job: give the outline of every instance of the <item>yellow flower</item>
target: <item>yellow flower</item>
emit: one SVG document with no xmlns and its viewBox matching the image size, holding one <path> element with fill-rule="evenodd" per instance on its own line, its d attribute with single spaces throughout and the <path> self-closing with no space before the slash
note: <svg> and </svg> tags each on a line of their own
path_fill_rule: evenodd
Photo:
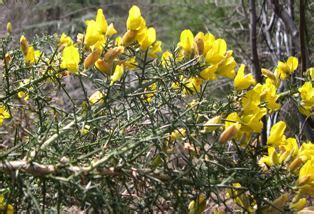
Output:
<svg viewBox="0 0 314 214">
<path fill-rule="evenodd" d="M 252 131 L 258 133 L 260 133 L 262 130 L 263 126 L 263 122 L 261 121 L 262 117 L 266 115 L 267 111 L 265 108 L 256 108 L 254 113 L 247 114 L 243 114 L 241 118 L 241 121 L 243 125 L 244 131 Z"/>
<path fill-rule="evenodd" d="M 263 68 L 261 70 L 263 76 L 264 76 L 271 80 L 274 85 L 276 86 L 278 85 L 278 81 L 274 73 L 267 69 Z"/>
<path fill-rule="evenodd" d="M 124 62 L 124 67 L 129 70 L 134 70 L 138 65 L 138 63 L 136 59 L 136 56 L 130 58 Z"/>
<path fill-rule="evenodd" d="M 170 133 L 170 136 L 168 133 L 168 137 L 167 135 L 168 140 L 172 142 L 175 141 L 181 141 L 183 137 L 184 138 L 186 135 L 186 129 L 184 128 L 181 128 L 177 129 Z"/>
<path fill-rule="evenodd" d="M 178 46 L 182 48 L 184 51 L 184 55 L 187 56 L 193 52 L 194 48 L 194 38 L 193 34 L 190 29 L 186 29 L 182 31 L 180 37 L 180 43 L 179 41 Z"/>
<path fill-rule="evenodd" d="M 219 62 L 223 59 L 225 54 L 227 50 L 227 45 L 224 39 L 218 39 L 214 41 L 212 46 L 208 51 L 205 58 L 206 62 L 207 63 L 211 64 L 215 64 Z"/>
<path fill-rule="evenodd" d="M 183 92 L 185 95 L 189 95 L 194 93 L 196 92 L 200 92 L 202 81 L 203 80 L 197 77 L 192 77 L 184 81 L 184 85 L 185 85 Z"/>
<path fill-rule="evenodd" d="M 230 79 L 233 79 L 235 75 L 235 70 L 234 70 L 236 66 L 236 61 L 235 63 L 234 57 L 230 56 L 232 55 L 232 52 L 227 51 L 226 55 L 227 55 L 226 57 L 222 59 L 223 60 L 218 63 L 218 67 L 215 73 L 221 76 L 223 76 Z"/>
<path fill-rule="evenodd" d="M 5 106 L 1 104 L 0 107 L 0 126 L 2 126 L 4 120 L 10 118 L 10 115 Z"/>
<path fill-rule="evenodd" d="M 276 102 L 279 97 L 276 92 L 277 90 L 277 89 L 272 80 L 268 78 L 267 78 L 264 84 L 263 83 L 262 95 L 262 99 L 266 102 L 268 109 L 274 111 L 278 110 L 281 106 L 281 104 L 277 103 Z"/>
<path fill-rule="evenodd" d="M 145 50 L 150 46 L 156 41 L 156 30 L 152 27 L 149 28 L 145 30 L 143 38 L 139 41 L 138 40 L 141 50 Z"/>
<path fill-rule="evenodd" d="M 4 213 L 5 210 L 6 212 L 6 214 L 14 214 L 14 209 L 12 205 L 7 203 L 5 200 L 4 196 L 2 195 L 0 195 L 0 213 Z"/>
<path fill-rule="evenodd" d="M 272 126 L 270 133 L 270 135 L 267 141 L 267 144 L 275 146 L 279 146 L 283 140 L 285 140 L 284 132 L 286 128 L 286 123 L 282 121 L 280 121 L 278 122 Z"/>
<path fill-rule="evenodd" d="M 111 79 L 110 86 L 112 86 L 116 81 L 120 80 L 120 79 L 122 76 L 124 72 L 124 68 L 123 65 L 116 65 L 114 72 L 110 79 Z"/>
<path fill-rule="evenodd" d="M 31 65 L 38 62 L 39 58 L 41 54 L 42 53 L 38 50 L 35 51 L 33 47 L 34 46 L 29 46 L 28 48 L 24 59 L 26 64 L 30 64 Z"/>
<path fill-rule="evenodd" d="M 255 203 L 254 199 L 248 194 L 244 190 L 240 189 L 239 190 L 235 189 L 238 187 L 242 187 L 240 183 L 233 183 L 232 186 L 236 188 L 231 188 L 227 189 L 227 196 L 228 198 L 232 198 L 239 207 L 246 209 L 244 210 L 250 213 L 254 212 L 254 208 L 253 207 Z"/>
<path fill-rule="evenodd" d="M 276 70 L 276 76 L 280 78 L 282 80 L 284 80 L 296 70 L 298 66 L 298 59 L 296 57 L 292 57 L 292 56 L 288 58 L 287 62 L 283 62 L 279 61 Z"/>
<path fill-rule="evenodd" d="M 314 90 L 313 86 L 311 82 L 305 82 L 302 87 L 301 86 L 298 90 L 301 96 L 301 105 L 300 109 L 301 113 L 306 114 L 304 115 L 309 116 L 311 113 L 314 107 Z"/>
<path fill-rule="evenodd" d="M 132 30 L 137 31 L 145 27 L 146 25 L 146 23 L 144 19 L 141 15 L 141 11 L 140 10 L 137 6 L 133 5 L 130 9 L 129 11 L 129 15 L 127 21 L 127 28 L 128 30 Z"/>
<path fill-rule="evenodd" d="M 308 68 L 306 71 L 309 75 L 312 81 L 313 79 L 314 81 L 314 67 L 310 67 L 312 68 Z"/>
<path fill-rule="evenodd" d="M 12 26 L 11 22 L 8 22 L 6 28 L 8 33 L 11 34 L 12 30 Z"/>
<path fill-rule="evenodd" d="M 92 20 L 85 21 L 87 26 L 86 31 L 84 39 L 84 44 L 88 47 L 89 47 L 99 42 L 103 44 L 105 43 L 105 37 L 102 33 L 101 27 L 96 21 Z"/>
<path fill-rule="evenodd" d="M 108 25 L 106 20 L 102 9 L 98 9 L 97 11 L 96 18 L 96 22 L 98 25 L 100 33 L 104 34 L 108 31 L 107 30 Z"/>
<path fill-rule="evenodd" d="M 310 142 L 306 142 L 308 143 L 302 143 L 301 147 L 300 148 L 298 153 L 298 157 L 304 162 L 308 161 L 306 160 L 314 159 L 314 144 Z"/>
<path fill-rule="evenodd" d="M 306 206 L 307 200 L 306 198 L 303 198 L 299 199 L 299 200 L 295 202 L 290 204 L 289 208 L 295 210 L 295 211 L 299 211 L 301 210 Z"/>
<path fill-rule="evenodd" d="M 260 95 L 262 92 L 262 85 L 258 84 L 253 88 L 245 93 L 241 100 L 241 104 L 243 109 L 243 113 L 246 114 L 254 114 L 257 108 L 258 110 L 260 103 Z"/>
<path fill-rule="evenodd" d="M 117 34 L 117 31 L 114 26 L 112 22 L 108 27 L 106 32 L 106 36 L 109 37 L 114 36 L 112 35 Z"/>
<path fill-rule="evenodd" d="M 279 159 L 280 163 L 290 160 L 290 159 L 295 157 L 298 153 L 298 146 L 297 142 L 295 138 L 289 138 L 282 142 L 282 143 L 279 147 L 280 152 L 280 156 Z"/>
<path fill-rule="evenodd" d="M 266 170 L 270 167 L 275 166 L 273 165 L 278 165 L 280 163 L 279 156 L 279 155 L 274 147 L 270 146 L 268 148 L 268 155 L 265 156 L 265 154 L 258 162 L 258 164 L 265 170 Z"/>
<path fill-rule="evenodd" d="M 196 199 L 191 201 L 189 204 L 188 208 L 189 210 L 189 214 L 199 214 L 203 213 L 204 209 L 205 211 L 206 203 L 206 198 L 205 194 L 201 193 L 202 194 L 198 195 Z"/>
<path fill-rule="evenodd" d="M 201 71 L 199 74 L 200 77 L 205 80 L 213 80 L 217 79 L 216 75 L 217 67 L 218 69 L 217 65 L 213 65 L 209 66 Z"/>
<path fill-rule="evenodd" d="M 80 59 L 79 53 L 77 48 L 72 45 L 71 46 L 65 47 L 62 53 L 62 61 L 60 66 L 61 68 L 66 69 L 71 72 L 76 73 L 78 72 Z"/>
<path fill-rule="evenodd" d="M 314 195 L 314 159 L 310 160 L 308 160 L 301 168 L 299 174 L 298 184 L 300 192 L 303 194 L 308 194 L 312 196 Z"/>
<path fill-rule="evenodd" d="M 161 52 L 162 52 L 162 50 L 161 46 L 162 42 L 161 41 L 157 41 L 153 43 L 148 52 L 148 56 L 152 58 L 156 58 L 158 56 L 157 54 Z"/>
<path fill-rule="evenodd" d="M 166 51 L 162 54 L 161 59 L 161 64 L 164 66 L 166 66 L 171 64 L 171 60 L 173 60 L 173 55 L 170 51 Z"/>
<path fill-rule="evenodd" d="M 73 40 L 68 36 L 64 33 L 63 32 L 59 40 L 59 44 L 60 46 L 62 45 L 66 47 L 66 46 L 70 46 L 73 45 Z"/>
<path fill-rule="evenodd" d="M 18 93 L 18 97 L 25 100 L 26 102 L 29 98 L 29 95 L 27 91 L 19 91 Z M 20 88 L 21 87 L 25 85 L 30 83 L 30 79 L 27 79 L 23 80 L 23 81 L 19 83 Z M 28 88 L 31 89 L 33 88 Z"/>
<path fill-rule="evenodd" d="M 149 85 L 147 89 L 145 89 L 145 91 L 149 91 L 153 93 L 149 93 L 145 94 L 146 100 L 149 104 L 152 100 L 152 99 L 155 95 L 155 93 L 157 89 L 157 85 L 158 84 L 154 83 L 150 85 Z"/>
<path fill-rule="evenodd" d="M 204 36 L 204 45 L 203 56 L 206 56 L 207 53 L 211 47 L 212 47 L 215 40 L 215 36 L 210 33 L 206 33 Z"/>
<path fill-rule="evenodd" d="M 255 85 L 256 83 L 255 79 L 254 79 L 252 74 L 251 73 L 246 75 L 244 75 L 245 64 L 241 64 L 240 68 L 239 68 L 236 76 L 234 80 L 234 86 L 237 91 L 246 89 L 252 85 Z"/>
<path fill-rule="evenodd" d="M 104 94 L 100 91 L 98 91 L 94 92 L 89 98 L 89 102 L 93 105 L 96 104 L 103 103 Z"/>
</svg>

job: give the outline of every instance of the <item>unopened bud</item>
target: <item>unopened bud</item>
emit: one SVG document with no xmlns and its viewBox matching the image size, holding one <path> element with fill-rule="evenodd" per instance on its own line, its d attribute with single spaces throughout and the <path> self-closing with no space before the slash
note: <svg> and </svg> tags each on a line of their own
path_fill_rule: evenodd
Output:
<svg viewBox="0 0 314 214">
<path fill-rule="evenodd" d="M 112 48 L 107 51 L 104 56 L 104 60 L 108 62 L 112 61 L 124 52 L 124 47 L 122 46 L 117 46 L 119 47 Z"/>
<path fill-rule="evenodd" d="M 11 34 L 12 32 L 12 26 L 11 22 L 8 22 L 6 28 L 8 33 Z"/>
<path fill-rule="evenodd" d="M 233 124 L 223 131 L 224 132 L 220 135 L 219 142 L 223 144 L 224 143 L 231 139 L 238 133 L 239 129 L 239 124 Z"/>
<path fill-rule="evenodd" d="M 299 158 L 294 159 L 290 164 L 288 167 L 289 170 L 292 171 L 293 171 L 303 164 L 303 163 L 302 159 L 298 157 Z"/>
<path fill-rule="evenodd" d="M 204 50 L 204 43 L 203 39 L 199 38 L 196 38 L 195 41 L 197 47 L 197 51 L 198 55 L 202 55 Z"/>
<path fill-rule="evenodd" d="M 112 73 L 113 63 L 111 62 L 105 62 L 104 60 L 98 59 L 95 64 L 96 68 L 101 72 L 107 75 L 111 75 Z"/>
<path fill-rule="evenodd" d="M 299 177 L 298 184 L 300 186 L 301 186 L 307 183 L 307 181 L 312 177 L 310 176 L 302 176 L 304 177 Z"/>
<path fill-rule="evenodd" d="M 133 30 L 128 30 L 124 35 L 122 39 L 122 44 L 125 46 L 127 46 L 135 40 L 137 32 Z"/>
<path fill-rule="evenodd" d="M 84 61 L 84 68 L 86 69 L 93 65 L 99 58 L 101 54 L 102 50 L 98 48 L 95 49 L 95 50 L 88 55 Z"/>
<path fill-rule="evenodd" d="M 264 76 L 269 78 L 270 79 L 275 83 L 276 83 L 276 75 L 275 77 L 274 73 L 267 69 L 263 68 L 262 67 L 261 71 Z"/>
<path fill-rule="evenodd" d="M 9 65 L 11 62 L 12 58 L 10 54 L 8 53 L 6 53 L 5 56 L 4 61 L 6 65 Z"/>
<path fill-rule="evenodd" d="M 285 193 L 283 194 L 273 201 L 272 204 L 275 208 L 280 209 L 281 209 L 285 206 L 289 199 L 289 194 L 287 193 Z"/>
<path fill-rule="evenodd" d="M 27 40 L 25 36 L 23 34 L 20 39 L 20 46 L 23 53 L 25 56 L 27 53 L 27 52 L 29 45 Z"/>
</svg>

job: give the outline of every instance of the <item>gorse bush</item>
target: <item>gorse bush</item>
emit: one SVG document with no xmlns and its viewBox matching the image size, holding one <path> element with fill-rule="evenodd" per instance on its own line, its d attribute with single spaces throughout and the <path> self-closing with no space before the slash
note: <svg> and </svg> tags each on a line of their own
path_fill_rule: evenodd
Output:
<svg viewBox="0 0 314 214">
<path fill-rule="evenodd" d="M 273 69 L 262 68 L 263 82 L 257 82 L 253 74 L 249 72 L 245 65 L 236 62 L 224 39 L 216 37 L 210 33 L 199 32 L 195 35 L 188 29 L 182 31 L 178 45 L 171 50 L 162 51 L 162 43 L 157 39 L 156 30 L 147 24 L 138 6 L 131 6 L 126 24 L 127 31 L 119 36 L 113 24 L 108 24 L 102 10 L 98 10 L 95 19 L 86 21 L 86 33 L 77 35 L 75 40 L 64 34 L 32 39 L 21 36 L 19 48 L 11 47 L 18 42 L 9 35 L 13 28 L 9 22 L 7 26 L 8 35 L 1 39 L 2 83 L 0 115 L 1 133 L 1 186 L 0 209 L 9 213 L 25 210 L 32 212 L 60 212 L 71 209 L 99 212 L 126 213 L 133 212 L 166 212 L 201 213 L 205 210 L 214 213 L 234 212 L 238 211 L 264 213 L 271 213 L 309 209 L 314 191 L 314 146 L 301 127 L 299 131 L 288 129 L 284 121 L 271 122 L 285 101 L 289 100 L 298 106 L 299 114 L 309 118 L 313 114 L 314 94 L 313 84 L 314 68 L 310 68 L 304 73 L 298 71 L 298 58 L 290 56 Z M 227 78 L 234 85 L 227 97 L 215 98 L 207 88 L 219 78 Z M 277 94 L 278 88 L 283 84 L 288 86 L 286 91 Z M 70 89 L 72 85 L 77 85 L 78 91 L 73 93 Z M 268 133 L 267 139 L 263 139 L 263 132 Z M 267 119 L 270 131 L 266 131 Z"/>
</svg>

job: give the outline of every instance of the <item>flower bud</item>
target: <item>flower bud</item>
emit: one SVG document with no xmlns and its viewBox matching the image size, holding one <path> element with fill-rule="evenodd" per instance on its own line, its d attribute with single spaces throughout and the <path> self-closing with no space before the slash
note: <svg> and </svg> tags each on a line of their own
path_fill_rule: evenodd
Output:
<svg viewBox="0 0 314 214">
<path fill-rule="evenodd" d="M 95 67 L 101 72 L 107 75 L 111 75 L 112 73 L 113 63 L 111 62 L 105 62 L 104 60 L 98 59 L 95 64 Z"/>
<path fill-rule="evenodd" d="M 122 46 L 117 46 L 119 47 L 112 48 L 107 51 L 104 56 L 104 61 L 110 62 L 112 61 L 124 52 L 124 47 Z"/>
<path fill-rule="evenodd" d="M 239 124 L 234 124 L 230 126 L 224 130 L 222 134 L 221 134 L 219 138 L 219 142 L 223 144 L 224 143 L 231 139 L 238 133 L 239 129 Z"/>
<path fill-rule="evenodd" d="M 289 196 L 288 198 L 289 194 L 287 193 L 285 193 L 281 195 L 276 199 L 272 202 L 272 204 L 273 206 L 278 209 L 282 209 L 288 201 L 289 200 Z M 273 207 L 272 210 L 274 209 Z"/>
<path fill-rule="evenodd" d="M 87 69 L 95 63 L 99 58 L 101 54 L 102 50 L 98 48 L 95 49 L 95 50 L 88 55 L 84 61 L 84 68 Z"/>
<path fill-rule="evenodd" d="M 8 53 L 6 53 L 5 56 L 4 61 L 6 65 L 9 65 L 11 62 L 12 58 L 10 54 Z"/>
<path fill-rule="evenodd" d="M 8 33 L 11 34 L 12 32 L 12 26 L 11 22 L 8 22 L 6 28 Z"/>
<path fill-rule="evenodd" d="M 135 40 L 137 32 L 133 30 L 128 30 L 124 35 L 122 39 L 122 44 L 125 46 L 127 46 Z"/>
<path fill-rule="evenodd" d="M 20 39 L 20 46 L 23 53 L 25 56 L 27 54 L 28 48 L 29 46 L 28 41 L 24 35 L 22 35 Z"/>
<path fill-rule="evenodd" d="M 303 163 L 302 159 L 298 157 L 299 158 L 294 159 L 290 164 L 288 167 L 289 170 L 292 171 L 293 171 L 303 164 Z"/>
</svg>

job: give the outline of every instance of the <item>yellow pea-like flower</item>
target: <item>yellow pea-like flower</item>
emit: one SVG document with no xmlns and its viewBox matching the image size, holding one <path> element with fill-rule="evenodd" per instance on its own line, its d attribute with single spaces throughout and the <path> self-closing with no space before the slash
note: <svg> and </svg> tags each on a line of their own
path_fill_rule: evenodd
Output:
<svg viewBox="0 0 314 214">
<path fill-rule="evenodd" d="M 93 93 L 89 98 L 89 102 L 93 105 L 99 103 L 103 103 L 104 94 L 100 91 L 97 91 Z"/>
<path fill-rule="evenodd" d="M 312 68 L 308 68 L 306 71 L 309 75 L 312 81 L 313 79 L 314 81 L 314 67 L 310 67 Z"/>
<path fill-rule="evenodd" d="M 278 145 L 280 145 L 283 140 L 285 139 L 284 132 L 286 128 L 286 123 L 284 121 L 280 121 L 278 122 L 272 126 L 270 133 L 270 135 L 267 141 L 267 144 L 275 146 Z"/>
<path fill-rule="evenodd" d="M 145 50 L 150 46 L 156 41 L 156 32 L 155 28 L 151 27 L 147 29 L 146 28 L 145 34 L 143 38 L 139 43 L 141 50 Z"/>
<path fill-rule="evenodd" d="M 124 62 L 124 67 L 129 70 L 134 70 L 138 65 L 138 63 L 136 59 L 136 56 L 130 58 Z"/>
<path fill-rule="evenodd" d="M 150 47 L 148 52 L 148 56 L 152 58 L 157 58 L 158 54 L 158 53 L 162 52 L 162 48 L 161 47 L 162 43 L 161 41 L 157 41 L 153 43 L 151 47 Z"/>
<path fill-rule="evenodd" d="M 124 68 L 123 65 L 116 65 L 114 72 L 110 79 L 111 79 L 110 86 L 112 86 L 116 81 L 120 80 L 124 72 Z"/>
<path fill-rule="evenodd" d="M 236 76 L 234 80 L 234 86 L 237 91 L 246 89 L 252 85 L 255 85 L 256 83 L 256 82 L 252 74 L 251 73 L 246 75 L 244 75 L 245 65 L 243 64 L 241 64 L 240 68 L 239 68 Z"/>
<path fill-rule="evenodd" d="M 84 44 L 88 47 L 89 47 L 95 44 L 100 41 L 100 42 L 105 43 L 105 37 L 102 33 L 102 29 L 98 23 L 96 21 L 92 20 L 85 21 L 87 26 L 86 31 L 84 39 Z"/>
<path fill-rule="evenodd" d="M 200 77 L 205 80 L 213 80 L 217 79 L 216 74 L 216 70 L 217 72 L 218 66 L 216 65 L 212 65 L 210 66 L 209 66 L 201 71 L 199 74 Z"/>
<path fill-rule="evenodd" d="M 10 214 L 14 214 L 14 209 L 12 205 L 7 203 L 5 200 L 4 196 L 2 195 L 0 195 L 0 212 L 3 213 Z"/>
<path fill-rule="evenodd" d="M 184 50 L 186 56 L 192 53 L 194 49 L 194 38 L 193 34 L 190 29 L 185 29 L 185 30 L 181 32 L 180 39 L 180 41 L 178 45 Z"/>
<path fill-rule="evenodd" d="M 108 27 L 106 32 L 106 36 L 109 37 L 110 37 L 118 33 L 113 24 L 112 22 Z"/>
<path fill-rule="evenodd" d="M 128 30 L 132 30 L 137 31 L 146 26 L 146 23 L 143 17 L 142 17 L 140 9 L 135 5 L 134 5 L 130 8 L 129 13 L 129 15 L 127 21 L 127 28 Z"/>
<path fill-rule="evenodd" d="M 276 70 L 276 76 L 280 78 L 282 80 L 284 80 L 296 70 L 298 66 L 298 59 L 295 57 L 291 57 L 293 56 L 289 57 L 287 61 L 285 62 L 283 62 L 279 61 Z"/>
<path fill-rule="evenodd" d="M 108 25 L 102 9 L 98 9 L 97 11 L 96 18 L 96 22 L 98 25 L 100 33 L 105 34 L 107 30 Z"/>
<path fill-rule="evenodd" d="M 164 66 L 166 66 L 171 64 L 171 60 L 173 60 L 173 55 L 170 51 L 166 51 L 162 54 L 161 59 L 161 64 Z"/>
<path fill-rule="evenodd" d="M 227 45 L 225 41 L 226 40 L 220 39 L 216 39 L 213 43 L 212 47 L 208 50 L 207 55 L 206 53 L 205 61 L 210 64 L 215 64 L 221 61 L 224 57 L 226 53 L 227 49 Z"/>
<path fill-rule="evenodd" d="M 60 46 L 62 45 L 66 47 L 66 46 L 70 46 L 73 45 L 73 39 L 72 41 L 71 37 L 68 36 L 64 33 L 63 32 L 59 40 L 59 44 Z"/>
<path fill-rule="evenodd" d="M 60 67 L 74 73 L 77 73 L 79 68 L 80 56 L 78 50 L 75 46 L 71 45 L 72 46 L 65 47 L 62 53 L 62 61 Z"/>
<path fill-rule="evenodd" d="M 0 107 L 0 126 L 2 126 L 4 120 L 10 118 L 10 115 L 5 106 L 1 104 Z"/>
</svg>

